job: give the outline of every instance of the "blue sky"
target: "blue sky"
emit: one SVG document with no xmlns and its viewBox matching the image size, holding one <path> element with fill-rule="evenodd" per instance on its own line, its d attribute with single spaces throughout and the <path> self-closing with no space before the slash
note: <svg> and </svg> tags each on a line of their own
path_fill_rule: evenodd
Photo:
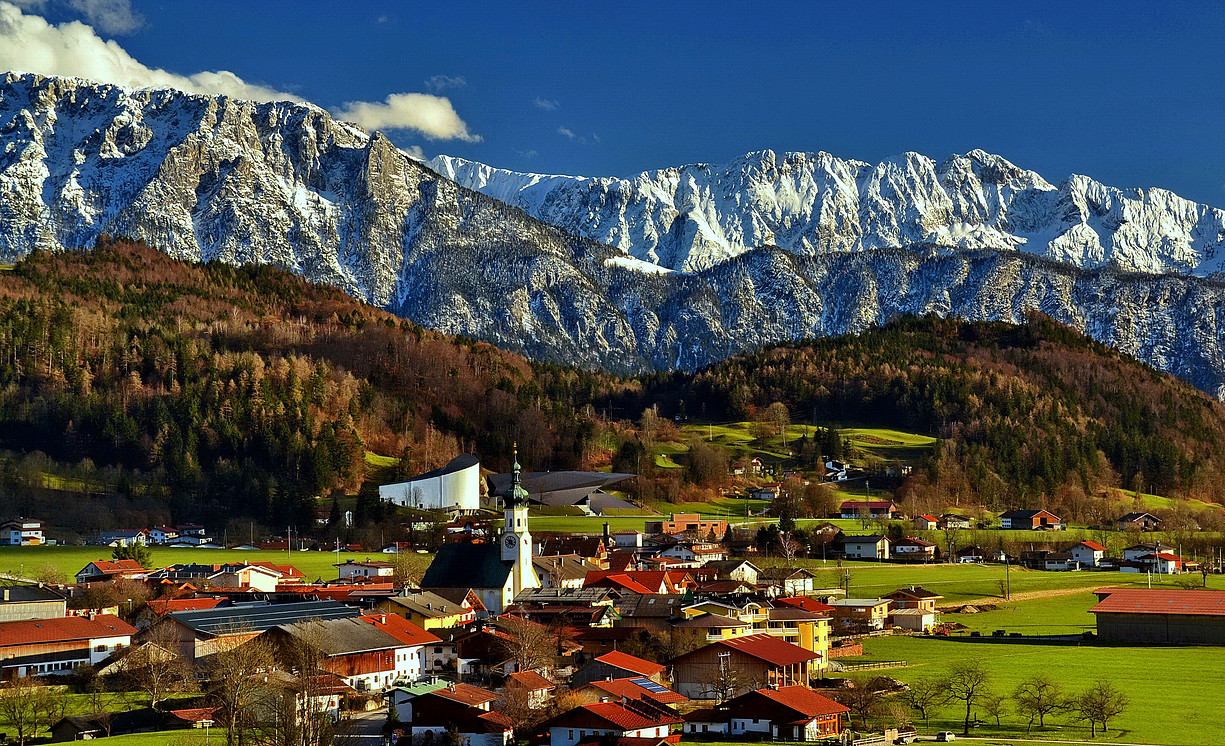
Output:
<svg viewBox="0 0 1225 746">
<path fill-rule="evenodd" d="M 113 17 L 122 0 L 15 0 L 26 16 L 38 16 L 56 28 L 83 22 L 145 66 L 182 76 L 224 69 L 251 83 L 377 122 L 430 122 L 386 132 L 400 146 L 457 155 L 512 169 L 614 176 L 687 162 L 728 160 L 750 150 L 822 150 L 871 162 L 910 149 L 938 158 L 977 147 L 995 152 L 1056 182 L 1075 171 L 1119 187 L 1166 187 L 1192 199 L 1225 207 L 1225 43 L 1225 10 L 1207 5 L 1144 3 L 1059 4 L 775 3 L 510 3 L 132 2 L 130 17 Z M 33 46 L 9 44 L 0 61 L 26 69 L 21 52 Z M 415 119 L 417 106 L 433 107 L 428 120 Z M 414 95 L 387 104 L 391 94 Z"/>
</svg>

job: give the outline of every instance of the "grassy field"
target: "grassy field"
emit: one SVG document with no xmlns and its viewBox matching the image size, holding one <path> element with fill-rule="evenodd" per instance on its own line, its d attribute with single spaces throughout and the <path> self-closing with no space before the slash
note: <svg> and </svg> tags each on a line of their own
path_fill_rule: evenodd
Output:
<svg viewBox="0 0 1225 746">
<path fill-rule="evenodd" d="M 337 555 L 331 552 L 292 552 L 279 551 L 216 549 L 176 549 L 152 547 L 152 562 L 155 567 L 178 563 L 195 563 L 212 564 L 248 561 L 269 561 L 279 564 L 293 564 L 310 580 L 336 578 L 339 574 L 334 566 Z M 48 565 L 56 568 L 70 580 L 90 561 L 110 558 L 110 549 L 102 547 L 58 546 L 37 547 L 0 547 L 0 573 L 29 576 Z M 348 559 L 366 559 L 368 553 L 341 552 L 341 561 Z M 372 558 L 382 558 L 382 554 L 368 554 Z"/>
<path fill-rule="evenodd" d="M 996 643 L 909 637 L 889 637 L 866 640 L 864 661 L 905 660 L 909 666 L 880 672 L 905 683 L 926 676 L 942 677 L 954 662 L 981 659 L 990 670 L 994 691 L 1011 692 L 1023 679 L 1039 673 L 1053 675 L 1068 692 L 1080 691 L 1100 680 L 1110 681 L 1130 698 L 1129 708 L 1112 723 L 1109 736 L 1098 741 L 1167 744 L 1174 746 L 1198 746 L 1219 743 L 1216 726 L 1225 687 L 1219 672 L 1225 671 L 1225 647 L 1140 647 L 1085 644 L 1041 645 L 1010 642 Z M 1000 728 L 993 721 L 976 729 L 974 736 L 1003 738 L 991 743 L 1008 743 L 1007 736 L 1025 738 L 1025 722 L 1014 713 L 1004 717 Z M 1033 737 L 1089 741 L 1088 727 L 1056 717 L 1043 730 L 1035 727 Z M 956 709 L 948 707 L 939 709 L 928 724 L 916 723 L 921 733 L 947 729 L 961 731 Z"/>
</svg>

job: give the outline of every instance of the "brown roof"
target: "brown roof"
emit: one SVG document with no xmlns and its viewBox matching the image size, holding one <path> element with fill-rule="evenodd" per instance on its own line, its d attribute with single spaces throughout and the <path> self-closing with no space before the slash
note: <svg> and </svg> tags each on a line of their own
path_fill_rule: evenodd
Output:
<svg viewBox="0 0 1225 746">
<path fill-rule="evenodd" d="M 744 636 L 715 642 L 708 646 L 678 657 L 683 658 L 713 646 L 719 646 L 733 650 L 776 666 L 785 666 L 817 659 L 820 655 L 765 633 Z"/>
<path fill-rule="evenodd" d="M 440 642 L 440 638 L 404 618 L 394 614 L 369 614 L 359 617 L 359 619 L 372 625 L 406 645 L 414 646 Z"/>
<path fill-rule="evenodd" d="M 663 704 L 672 704 L 687 701 L 686 697 L 648 679 L 631 677 L 608 680 L 599 680 L 591 682 L 592 686 L 608 693 L 615 698 L 636 699 L 650 699 Z"/>
<path fill-rule="evenodd" d="M 1095 613 L 1119 613 L 1181 615 L 1225 616 L 1225 591 L 1213 590 L 1127 589 L 1103 588 L 1095 592 L 1100 596 L 1106 595 L 1090 612 Z"/>
<path fill-rule="evenodd" d="M 552 722 L 553 725 L 580 725 L 592 722 L 601 722 L 611 724 L 617 729 L 624 731 L 682 723 L 682 719 L 666 708 L 645 702 L 629 700 L 624 702 L 612 702 L 588 704 L 573 709 L 561 715 Z"/>
<path fill-rule="evenodd" d="M 476 706 L 499 699 L 498 694 L 468 684 L 460 683 L 455 683 L 421 696 L 436 696 L 470 706 Z"/>
<path fill-rule="evenodd" d="M 138 630 L 117 617 L 109 615 L 100 615 L 92 618 L 77 616 L 0 623 L 0 646 L 24 645 L 66 641 L 88 640 L 92 639 L 135 635 Z"/>
<path fill-rule="evenodd" d="M 812 717 L 820 715 L 828 715 L 849 712 L 849 708 L 806 687 L 797 685 L 780 687 L 776 689 L 759 689 L 756 693 L 797 712 L 807 717 Z"/>
<path fill-rule="evenodd" d="M 556 685 L 535 671 L 512 672 L 509 676 L 510 681 L 521 687 L 530 691 L 554 689 Z"/>
</svg>

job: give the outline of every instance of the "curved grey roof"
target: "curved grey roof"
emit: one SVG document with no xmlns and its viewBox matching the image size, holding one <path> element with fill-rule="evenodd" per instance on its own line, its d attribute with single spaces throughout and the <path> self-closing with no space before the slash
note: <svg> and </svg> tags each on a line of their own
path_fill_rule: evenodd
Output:
<svg viewBox="0 0 1225 746">
<path fill-rule="evenodd" d="M 476 456 L 469 454 L 461 454 L 453 459 L 444 466 L 440 468 L 414 476 L 406 481 L 413 481 L 442 476 L 464 470 L 473 466 L 479 465 L 479 460 Z"/>
</svg>

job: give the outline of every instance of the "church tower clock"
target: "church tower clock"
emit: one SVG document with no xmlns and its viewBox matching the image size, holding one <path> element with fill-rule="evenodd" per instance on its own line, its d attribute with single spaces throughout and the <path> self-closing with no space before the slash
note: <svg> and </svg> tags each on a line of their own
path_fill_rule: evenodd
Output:
<svg viewBox="0 0 1225 746">
<path fill-rule="evenodd" d="M 521 483 L 521 467 L 517 461 L 517 445 L 514 452 L 512 471 L 512 482 L 508 491 L 503 495 L 505 520 L 500 540 L 502 560 L 515 563 L 511 572 L 514 595 L 525 589 L 540 587 L 540 582 L 535 572 L 532 561 L 532 542 L 528 527 L 528 493 Z"/>
</svg>

